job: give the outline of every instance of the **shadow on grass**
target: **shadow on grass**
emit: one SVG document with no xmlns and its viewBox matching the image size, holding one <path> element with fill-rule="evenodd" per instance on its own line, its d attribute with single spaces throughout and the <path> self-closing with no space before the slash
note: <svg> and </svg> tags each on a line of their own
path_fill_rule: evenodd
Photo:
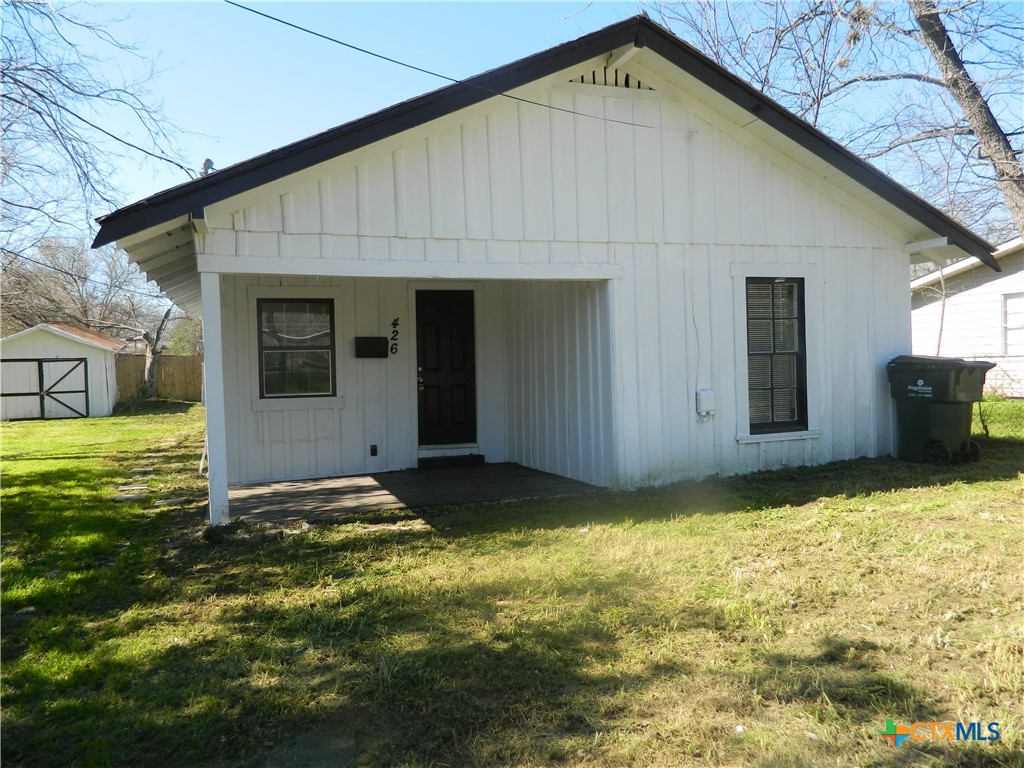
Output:
<svg viewBox="0 0 1024 768">
<path fill-rule="evenodd" d="M 996 481 L 1016 478 L 1022 469 L 1020 445 L 1011 441 L 993 441 L 989 444 L 981 461 L 972 463 L 956 463 L 944 466 L 905 462 L 894 458 L 866 459 L 831 463 L 820 467 L 795 468 L 732 478 L 726 481 L 756 509 L 787 505 L 798 506 L 823 497 L 843 496 L 847 498 L 931 486 Z"/>
<path fill-rule="evenodd" d="M 225 611 L 213 635 L 146 654 L 144 662 L 134 663 L 108 657 L 52 675 L 22 668 L 8 677 L 4 707 L 19 714 L 5 729 L 4 762 L 11 765 L 146 764 L 171 759 L 190 765 L 213 756 L 231 765 L 253 765 L 262 746 L 308 725 L 311 713 L 345 721 L 349 732 L 387 765 L 393 759 L 444 759 L 446 764 L 473 762 L 473 751 L 517 750 L 537 754 L 526 740 L 545 739 L 557 744 L 568 734 L 592 732 L 597 716 L 579 700 L 643 685 L 645 675 L 683 674 L 681 665 L 653 667 L 642 674 L 594 675 L 584 669 L 589 663 L 616 661 L 616 637 L 594 623 L 553 618 L 519 625 L 504 632 L 481 632 L 480 623 L 494 619 L 496 601 L 509 596 L 517 586 L 497 583 L 480 590 L 454 592 L 447 584 L 420 594 L 386 583 L 355 591 L 340 600 L 301 601 L 291 606 L 266 606 L 244 600 Z M 186 547 L 182 591 L 219 595 L 254 595 L 290 585 L 288 577 L 273 576 L 290 563 L 325 557 L 325 547 L 306 536 L 275 543 L 239 541 Z M 352 565 L 320 571 L 321 579 L 346 579 L 380 548 L 407 547 L 427 534 L 395 532 L 354 538 L 348 551 L 356 557 Z M 119 625 L 112 639 L 120 639 L 138 628 Z M 33 700 L 27 692 L 46 689 L 46 702 Z M 85 651 L 54 642 L 45 650 Z M 236 577 L 240 568 L 254 575 L 242 586 Z M 338 703 L 327 708 L 309 702 L 327 699 Z M 276 686 L 259 683 L 267 678 L 286 680 Z"/>
<path fill-rule="evenodd" d="M 380 496 L 400 498 L 438 530 L 450 536 L 506 530 L 576 526 L 592 523 L 638 522 L 704 514 L 732 513 L 786 506 L 799 506 L 824 498 L 853 498 L 924 487 L 997 481 L 1016 477 L 1021 468 L 1019 446 L 1003 441 L 994 441 L 982 462 L 937 466 L 910 463 L 891 458 L 842 461 L 815 467 L 801 467 L 625 492 L 599 490 L 582 493 L 571 491 L 573 481 L 566 481 L 567 491 L 539 490 L 546 479 L 518 478 L 523 469 L 510 465 L 389 473 L 401 479 L 388 486 L 385 475 L 346 478 L 340 484 L 329 480 L 298 481 L 270 484 L 237 496 L 231 503 L 246 521 L 284 525 L 304 520 L 340 524 L 370 520 L 376 515 L 390 515 L 400 520 L 407 513 L 384 508 Z M 475 500 L 488 498 L 487 493 L 497 494 L 491 498 L 513 498 L 518 494 L 527 497 L 519 502 Z M 447 499 L 447 503 L 424 507 L 424 499 Z M 476 482 L 488 487 L 483 496 L 473 490 Z"/>
<path fill-rule="evenodd" d="M 113 502 L 119 485 L 129 479 L 132 468 L 144 460 L 138 457 L 125 464 L 116 450 L 99 441 L 91 452 L 84 448 L 81 455 L 35 456 L 30 440 L 21 440 L 30 447 L 5 454 L 14 471 L 5 478 L 0 532 L 3 538 L 3 616 L 0 637 L 5 665 L 16 661 L 30 648 L 55 653 L 77 653 L 82 649 L 87 626 L 103 620 L 136 603 L 160 598 L 152 579 L 159 560 L 156 539 L 176 530 L 193 530 L 203 519 L 198 489 L 179 485 L 174 472 L 143 479 L 154 484 L 149 500 L 173 495 L 187 499 L 180 509 L 144 509 L 148 502 L 123 504 Z M 159 468 L 184 466 L 184 459 L 193 455 L 192 445 L 175 444 L 151 449 L 152 461 Z M 96 436 L 104 434 L 102 424 L 92 424 Z"/>
<path fill-rule="evenodd" d="M 140 416 L 184 413 L 196 407 L 197 403 L 189 401 L 183 401 L 160 399 L 154 399 L 133 400 L 119 403 L 115 406 L 112 416 Z"/>
<path fill-rule="evenodd" d="M 410 515 L 422 518 L 438 531 L 451 537 L 525 529 L 543 529 L 664 520 L 699 515 L 748 512 L 778 507 L 799 506 L 825 498 L 853 498 L 931 486 L 996 481 L 1015 478 L 1022 469 L 1019 446 L 1005 442 L 995 443 L 981 462 L 941 466 L 909 463 L 893 458 L 865 459 L 757 473 L 749 475 L 679 483 L 665 487 L 626 492 L 607 491 L 580 496 L 518 502 L 442 506 L 417 510 Z M 356 521 L 361 513 L 354 511 L 338 517 L 338 521 Z"/>
<path fill-rule="evenodd" d="M 158 566 L 167 578 L 162 592 L 123 594 L 120 605 L 153 603 L 154 613 L 88 630 L 78 623 L 79 641 L 69 634 L 36 638 L 34 652 L 62 652 L 67 667 L 47 672 L 24 666 L 7 675 L 3 707 L 16 715 L 5 723 L 2 758 L 8 766 L 52 766 L 72 764 L 262 766 L 271 747 L 304 732 L 341 733 L 365 765 L 467 765 L 580 763 L 603 756 L 594 736 L 634 729 L 654 689 L 722 686 L 720 708 L 740 710 L 746 692 L 801 710 L 816 719 L 853 728 L 873 740 L 886 715 L 923 720 L 942 719 L 927 691 L 892 678 L 884 650 L 867 641 L 821 637 L 806 654 L 754 654 L 742 670 L 716 678 L 684 656 L 645 657 L 642 638 L 703 636 L 710 645 L 744 646 L 743 627 L 712 603 L 680 603 L 670 608 L 648 596 L 643 575 L 624 572 L 559 585 L 559 597 L 546 612 L 521 611 L 523 596 L 551 590 L 545 577 L 510 574 L 471 586 L 441 579 L 414 588 L 392 575 L 391 555 L 445 550 L 451 541 L 426 528 L 376 530 L 341 538 L 315 535 L 277 536 L 246 528 L 227 531 L 220 540 L 190 539 Z M 876 765 L 903 765 L 904 754 L 929 755 L 934 765 L 1010 765 L 1021 753 L 989 752 L 969 745 L 909 747 Z M 117 649 L 157 623 L 172 625 L 146 653 L 90 653 L 90 645 Z M 205 620 L 203 632 L 188 636 L 189 608 L 222 597 L 216 621 Z M 659 747 L 686 758 L 708 747 L 678 732 Z M 141 570 L 128 570 L 121 578 L 139 578 Z M 764 766 L 800 765 L 771 759 Z"/>
<path fill-rule="evenodd" d="M 10 497 L 4 513 L 5 587 L 21 582 L 22 596 L 4 600 L 4 764 L 17 766 L 142 765 L 257 766 L 269 749 L 298 732 L 320 729 L 344 733 L 366 765 L 465 765 L 581 763 L 606 757 L 594 737 L 637 728 L 638 707 L 657 705 L 657 690 L 721 686 L 723 709 L 741 709 L 747 691 L 876 738 L 886 715 L 930 720 L 940 717 L 928 692 L 891 677 L 884 650 L 864 641 L 835 637 L 814 638 L 807 654 L 752 654 L 742 671 L 715 678 L 685 655 L 645 656 L 644 638 L 701 637 L 711 646 L 751 647 L 741 625 L 712 602 L 666 604 L 649 596 L 642 573 L 605 574 L 564 583 L 513 573 L 467 586 L 439 568 L 436 578 L 415 586 L 404 579 L 396 559 L 470 544 L 469 537 L 495 531 L 631 522 L 730 512 L 939 483 L 983 481 L 1015 476 L 1013 455 L 994 451 L 990 463 L 933 468 L 881 459 L 641 491 L 538 502 L 428 510 L 423 516 L 432 527 L 409 525 L 421 515 L 390 511 L 352 516 L 368 528 L 344 537 L 287 534 L 237 526 L 208 540 L 196 538 L 197 511 L 111 511 L 106 492 L 121 469 L 37 474 L 35 490 Z M 971 745 L 931 746 L 896 749 L 877 765 L 912 765 L 925 753 L 936 765 L 1010 765 L 1024 755 Z M 677 732 L 658 748 L 684 762 L 708 746 Z M 157 449 L 170 465 L 193 456 L 188 446 Z M 70 508 L 63 488 L 93 488 Z M 38 612 L 12 622 L 9 614 L 31 604 Z M 78 569 L 72 581 L 46 572 Z M 531 611 L 530 594 L 548 607 Z"/>
</svg>

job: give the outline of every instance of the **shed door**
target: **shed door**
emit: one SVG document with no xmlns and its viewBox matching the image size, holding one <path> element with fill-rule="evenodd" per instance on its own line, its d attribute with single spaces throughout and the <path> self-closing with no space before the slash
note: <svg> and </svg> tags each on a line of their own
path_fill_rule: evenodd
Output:
<svg viewBox="0 0 1024 768">
<path fill-rule="evenodd" d="M 84 358 L 45 358 L 41 359 L 3 359 L 3 419 L 51 419 L 89 417 L 88 377 L 88 360 Z"/>
<path fill-rule="evenodd" d="M 418 290 L 416 294 L 419 445 L 447 445 L 476 442 L 474 307 L 472 291 L 448 291 Z"/>
</svg>

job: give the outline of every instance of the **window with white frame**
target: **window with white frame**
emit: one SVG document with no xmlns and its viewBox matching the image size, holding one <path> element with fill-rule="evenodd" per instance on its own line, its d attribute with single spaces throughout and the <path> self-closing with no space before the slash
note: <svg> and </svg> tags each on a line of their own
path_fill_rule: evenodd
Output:
<svg viewBox="0 0 1024 768">
<path fill-rule="evenodd" d="M 1007 356 L 1017 356 L 1024 355 L 1024 293 L 1010 293 L 1002 295 L 1002 316 L 1003 354 Z"/>
<path fill-rule="evenodd" d="M 327 397 L 336 395 L 335 358 L 334 303 L 332 299 L 258 299 L 257 304 L 257 317 L 259 325 L 258 349 L 260 392 L 260 398 Z"/>
<path fill-rule="evenodd" d="M 747 359 L 749 420 L 751 435 L 802 430 L 808 429 L 804 291 L 804 278 L 747 277 L 746 284 Z"/>
</svg>

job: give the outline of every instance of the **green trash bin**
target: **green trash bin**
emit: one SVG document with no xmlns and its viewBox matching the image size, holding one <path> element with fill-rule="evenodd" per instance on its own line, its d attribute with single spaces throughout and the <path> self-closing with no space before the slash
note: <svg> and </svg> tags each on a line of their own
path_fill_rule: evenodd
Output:
<svg viewBox="0 0 1024 768">
<path fill-rule="evenodd" d="M 908 461 L 948 464 L 955 456 L 965 460 L 975 461 L 980 458 L 981 447 L 970 438 L 973 403 L 981 400 L 986 373 L 996 364 L 985 361 L 970 361 L 954 358 L 904 355 L 894 358 L 886 365 L 891 397 L 896 400 L 898 457 Z"/>
</svg>

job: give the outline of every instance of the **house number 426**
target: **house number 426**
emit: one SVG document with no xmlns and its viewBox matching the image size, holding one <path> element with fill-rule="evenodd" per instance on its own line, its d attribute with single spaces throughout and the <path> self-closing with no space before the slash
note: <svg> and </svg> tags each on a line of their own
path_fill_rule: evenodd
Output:
<svg viewBox="0 0 1024 768">
<path fill-rule="evenodd" d="M 395 317 L 391 323 L 390 346 L 389 348 L 390 354 L 394 355 L 398 353 L 399 345 L 398 346 L 399 336 L 399 318 Z"/>
</svg>

